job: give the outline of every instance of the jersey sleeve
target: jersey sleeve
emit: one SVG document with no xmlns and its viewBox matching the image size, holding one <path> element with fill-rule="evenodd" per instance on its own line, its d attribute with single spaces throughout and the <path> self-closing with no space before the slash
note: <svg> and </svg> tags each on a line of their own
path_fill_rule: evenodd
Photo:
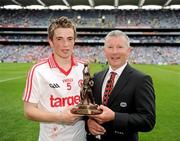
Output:
<svg viewBox="0 0 180 141">
<path fill-rule="evenodd" d="M 40 92 L 38 80 L 38 73 L 35 67 L 33 68 L 29 71 L 28 76 L 26 82 L 26 84 L 23 96 L 23 101 L 33 103 L 38 103 L 39 99 Z"/>
</svg>

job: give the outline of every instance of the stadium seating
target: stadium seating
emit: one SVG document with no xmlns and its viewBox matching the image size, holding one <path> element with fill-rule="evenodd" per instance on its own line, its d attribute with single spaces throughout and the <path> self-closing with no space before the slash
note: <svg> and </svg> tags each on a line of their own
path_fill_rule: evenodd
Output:
<svg viewBox="0 0 180 141">
<path fill-rule="evenodd" d="M 132 63 L 145 64 L 180 64 L 180 10 L 141 10 L 143 9 L 135 10 L 61 10 L 29 10 L 25 9 L 17 10 L 12 10 L 0 9 L 0 58 L 1 62 L 32 62 L 48 56 L 51 50 L 47 41 L 47 28 L 50 21 L 61 16 L 66 16 L 72 19 L 77 26 L 78 36 L 76 43 L 75 55 L 81 59 L 89 59 L 93 61 L 98 61 L 102 63 L 106 62 L 105 57 L 104 59 L 102 49 L 105 35 L 112 29 L 120 29 L 124 31 L 129 35 L 133 51 L 130 60 Z"/>
</svg>

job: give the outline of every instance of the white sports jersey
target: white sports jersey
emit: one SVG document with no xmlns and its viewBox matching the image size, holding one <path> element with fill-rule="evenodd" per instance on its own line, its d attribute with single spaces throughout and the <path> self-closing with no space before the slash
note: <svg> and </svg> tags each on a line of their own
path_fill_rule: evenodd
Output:
<svg viewBox="0 0 180 141">
<path fill-rule="evenodd" d="M 71 69 L 67 72 L 58 66 L 58 65 L 54 59 L 53 53 L 49 58 L 34 65 L 29 73 L 26 84 L 23 100 L 27 102 L 33 103 L 37 103 L 39 108 L 51 112 L 59 112 L 63 111 L 63 109 L 69 105 L 77 105 L 80 101 L 80 88 L 82 84 L 83 80 L 83 75 L 82 70 L 83 72 L 84 65 L 76 60 L 72 56 L 72 64 Z M 85 123 L 84 120 L 80 120 L 72 125 L 61 124 L 51 123 L 46 123 L 40 122 L 40 128 L 39 141 L 85 141 L 86 139 Z"/>
</svg>

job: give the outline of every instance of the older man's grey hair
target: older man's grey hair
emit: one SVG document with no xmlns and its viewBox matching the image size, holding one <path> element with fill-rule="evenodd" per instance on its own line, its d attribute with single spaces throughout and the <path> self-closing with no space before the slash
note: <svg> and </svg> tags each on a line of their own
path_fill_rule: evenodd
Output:
<svg viewBox="0 0 180 141">
<path fill-rule="evenodd" d="M 106 35 L 105 40 L 110 37 L 119 37 L 123 36 L 127 41 L 128 47 L 130 47 L 130 40 L 128 36 L 123 32 L 119 30 L 114 30 L 110 32 Z"/>
</svg>

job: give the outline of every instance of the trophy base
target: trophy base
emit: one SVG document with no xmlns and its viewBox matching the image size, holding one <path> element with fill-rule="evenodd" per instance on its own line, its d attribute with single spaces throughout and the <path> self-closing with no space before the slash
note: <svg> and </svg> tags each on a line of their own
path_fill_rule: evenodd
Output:
<svg viewBox="0 0 180 141">
<path fill-rule="evenodd" d="M 84 115 L 92 115 L 101 114 L 102 112 L 102 111 L 97 109 L 98 105 L 92 105 L 94 104 L 88 105 L 79 104 L 77 105 L 73 108 L 71 109 L 71 113 L 75 114 Z"/>
</svg>

